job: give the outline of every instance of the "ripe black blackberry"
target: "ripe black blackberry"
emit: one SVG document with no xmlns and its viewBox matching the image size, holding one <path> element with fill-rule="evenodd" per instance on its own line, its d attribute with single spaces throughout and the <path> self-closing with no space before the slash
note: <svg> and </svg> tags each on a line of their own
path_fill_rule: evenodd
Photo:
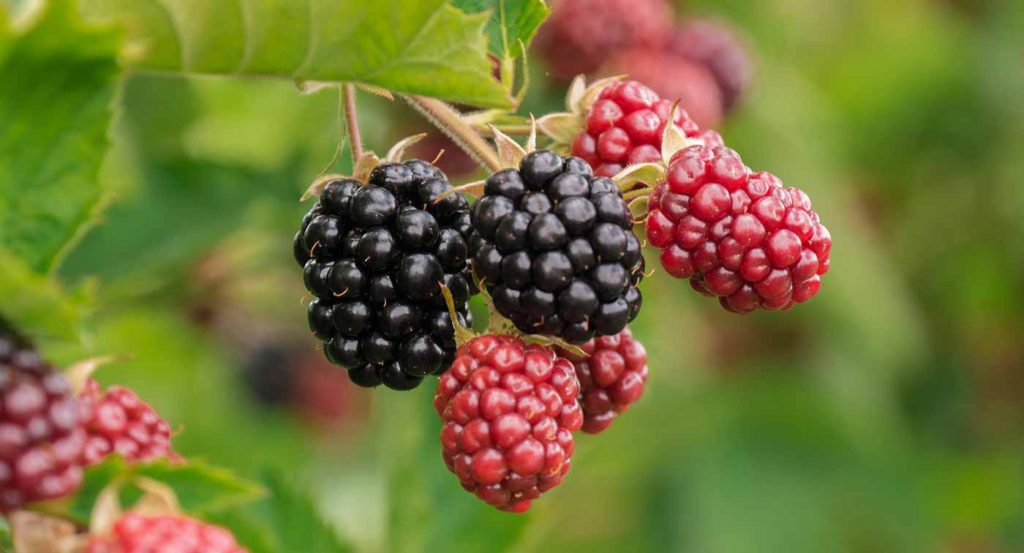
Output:
<svg viewBox="0 0 1024 553">
<path fill-rule="evenodd" d="M 5 329 L 0 320 L 0 513 L 9 513 L 29 502 L 59 498 L 71 494 L 81 483 L 83 475 L 82 454 L 86 439 L 80 415 L 79 405 L 68 382 L 63 375 L 41 359 L 38 353 Z"/>
<path fill-rule="evenodd" d="M 456 347 L 453 328 L 438 284 L 445 284 L 451 291 L 463 324 L 470 324 L 467 301 L 475 291 L 468 264 L 469 205 L 461 193 L 449 193 L 453 188 L 442 172 L 428 162 L 413 160 L 402 163 L 383 163 L 372 170 L 367 186 L 351 178 L 339 178 L 326 183 L 318 201 L 304 218 L 295 240 L 295 259 L 304 267 L 305 287 L 317 297 L 309 305 L 309 325 L 316 336 L 324 342 L 328 360 L 347 368 L 350 379 L 359 386 L 374 387 L 382 383 L 392 389 L 405 390 L 416 387 L 427 374 L 441 374 L 454 358 Z"/>
<path fill-rule="evenodd" d="M 473 234 L 469 243 L 475 271 L 490 292 L 496 309 L 524 332 L 556 336 L 574 343 L 583 343 L 596 336 L 617 334 L 636 316 L 641 304 L 641 295 L 637 286 L 643 276 L 644 266 L 640 242 L 632 232 L 633 220 L 619 188 L 611 179 L 593 176 L 590 166 L 580 158 L 559 156 L 551 151 L 541 150 L 526 154 L 518 169 L 507 169 L 496 172 L 487 179 L 484 193 L 472 211 Z"/>
</svg>

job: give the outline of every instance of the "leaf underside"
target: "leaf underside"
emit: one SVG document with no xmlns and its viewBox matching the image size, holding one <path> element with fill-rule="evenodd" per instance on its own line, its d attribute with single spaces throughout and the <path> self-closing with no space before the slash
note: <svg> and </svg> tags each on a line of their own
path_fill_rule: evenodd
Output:
<svg viewBox="0 0 1024 553">
<path fill-rule="evenodd" d="M 272 77 L 316 81 L 357 82 L 409 94 L 429 96 L 489 107 L 511 106 L 511 99 L 491 74 L 484 31 L 487 14 L 466 14 L 442 0 L 394 0 L 387 2 L 347 0 L 83 0 L 83 8 L 88 17 L 122 19 L 127 25 L 129 40 L 125 61 L 139 69 L 199 74 Z"/>
</svg>

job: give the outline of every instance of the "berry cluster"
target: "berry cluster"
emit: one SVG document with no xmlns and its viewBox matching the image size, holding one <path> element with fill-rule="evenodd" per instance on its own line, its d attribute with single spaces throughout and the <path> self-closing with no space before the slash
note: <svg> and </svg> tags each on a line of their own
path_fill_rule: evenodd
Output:
<svg viewBox="0 0 1024 553">
<path fill-rule="evenodd" d="M 63 375 L 41 359 L 38 353 L 6 331 L 0 331 L 0 513 L 10 512 L 29 502 L 58 498 L 73 492 L 81 483 L 83 475 L 81 460 L 85 437 L 81 424 L 78 404 L 68 382 Z"/>
<path fill-rule="evenodd" d="M 617 334 L 635 317 L 643 300 L 637 286 L 643 276 L 644 266 L 640 242 L 632 232 L 632 217 L 617 185 L 608 178 L 595 178 L 586 162 L 578 158 L 563 158 L 550 151 L 541 150 L 526 154 L 518 169 L 499 170 L 487 179 L 484 194 L 473 208 L 470 247 L 474 269 L 492 295 L 495 308 L 525 333 L 557 336 L 574 343 L 582 343 L 597 335 Z"/>
<path fill-rule="evenodd" d="M 710 71 L 718 85 L 724 111 L 728 111 L 734 107 L 749 87 L 753 76 L 752 64 L 745 48 L 731 28 L 722 23 L 703 19 L 693 19 L 679 25 L 670 36 L 666 50 L 672 54 L 701 65 Z"/>
<path fill-rule="evenodd" d="M 673 23 L 672 6 L 665 0 L 559 0 L 554 6 L 552 15 L 538 33 L 537 44 L 554 78 L 565 79 L 580 74 L 616 75 L 624 74 L 648 84 L 663 97 L 680 103 L 702 127 L 715 127 L 724 115 L 733 109 L 749 87 L 752 77 L 752 64 L 746 49 L 733 29 L 723 23 L 704 19 L 687 19 L 678 24 Z"/>
<path fill-rule="evenodd" d="M 616 335 L 597 338 L 581 346 L 585 355 L 579 357 L 566 351 L 565 356 L 573 361 L 581 390 L 581 403 L 584 415 L 583 432 L 597 434 L 607 429 L 617 417 L 640 398 L 644 390 L 648 376 L 647 355 L 645 348 L 633 336 L 628 328 Z"/>
<path fill-rule="evenodd" d="M 643 83 L 667 101 L 679 101 L 687 116 L 702 128 L 716 128 L 723 118 L 723 94 L 713 73 L 704 65 L 678 56 L 661 48 L 655 49 L 632 49 L 624 51 L 610 59 L 607 64 L 607 73 L 615 75 L 627 75 L 632 79 Z"/>
<path fill-rule="evenodd" d="M 84 553 L 145 553 L 157 551 L 164 551 L 178 553 L 243 553 L 247 551 L 237 544 L 233 535 L 225 529 L 183 516 L 173 515 L 146 516 L 129 512 L 115 521 L 109 535 L 93 535 L 85 548 Z"/>
<path fill-rule="evenodd" d="M 491 505 L 506 511 L 523 512 L 529 508 L 531 501 L 560 483 L 570 468 L 574 445 L 573 433 L 583 425 L 583 416 L 578 399 L 580 389 L 572 364 L 549 348 L 526 344 L 516 337 L 486 335 L 474 339 L 462 346 L 450 371 L 441 377 L 434 400 L 434 405 L 443 422 L 441 438 L 445 463 L 459 479 L 463 487 Z"/>
<path fill-rule="evenodd" d="M 537 47 L 547 62 L 551 73 L 559 79 L 568 79 L 582 73 L 591 73 L 599 69 L 616 53 L 630 48 L 659 45 L 670 32 L 671 10 L 665 0 L 559 0 L 554 7 L 551 15 L 539 31 L 536 42 Z"/>
<path fill-rule="evenodd" d="M 177 454 L 173 452 L 171 445 L 171 426 L 158 415 L 154 409 L 142 401 L 134 391 L 121 386 L 115 386 L 103 391 L 95 380 L 89 379 L 79 397 L 84 415 L 83 422 L 87 437 L 83 456 L 86 464 L 97 464 L 113 452 L 130 461 L 141 462 L 164 458 L 177 459 Z"/>
<path fill-rule="evenodd" d="M 324 342 L 328 359 L 347 368 L 352 381 L 367 388 L 383 384 L 399 391 L 416 387 L 426 375 L 443 373 L 455 355 L 453 327 L 440 292 L 441 283 L 451 291 L 463 325 L 469 320 L 467 301 L 474 290 L 467 260 L 470 225 L 469 205 L 462 193 L 455 193 L 443 174 L 429 163 L 415 160 L 402 163 L 386 163 L 374 168 L 366 185 L 352 179 L 337 179 L 326 184 L 318 202 L 305 217 L 294 242 L 296 260 L 304 266 L 306 288 L 316 296 L 309 306 L 309 323 L 315 335 Z"/>
<path fill-rule="evenodd" d="M 585 127 L 576 137 L 571 146 L 572 154 L 586 161 L 598 176 L 610 177 L 615 175 L 628 165 L 660 161 L 663 132 L 672 111 L 673 101 L 663 99 L 649 87 L 637 81 L 621 81 L 610 84 L 601 90 L 598 100 L 591 105 L 585 117 Z M 678 107 L 672 120 L 688 136 L 718 141 L 717 132 L 702 133 L 699 126 L 691 119 L 685 110 Z"/>
<path fill-rule="evenodd" d="M 660 260 L 667 272 L 678 278 L 688 278 L 696 291 L 720 298 L 721 305 L 731 311 L 746 313 L 758 308 L 769 310 L 787 309 L 795 303 L 805 302 L 817 293 L 821 284 L 820 276 L 828 271 L 831 237 L 815 212 L 807 195 L 797 188 L 785 188 L 777 177 L 767 172 L 752 173 L 733 150 L 721 146 L 710 148 L 698 145 L 683 149 L 674 155 L 668 167 L 666 181 L 658 185 L 650 196 L 647 235 L 651 245 L 661 249 Z"/>
</svg>

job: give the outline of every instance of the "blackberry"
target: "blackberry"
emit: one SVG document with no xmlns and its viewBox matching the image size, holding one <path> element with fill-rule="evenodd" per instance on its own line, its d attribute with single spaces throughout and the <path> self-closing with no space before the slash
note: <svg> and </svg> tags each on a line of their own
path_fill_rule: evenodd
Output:
<svg viewBox="0 0 1024 553">
<path fill-rule="evenodd" d="M 521 513 L 529 509 L 532 500 L 561 483 L 570 468 L 574 447 L 573 433 L 581 428 L 584 418 L 578 399 L 580 388 L 572 363 L 549 348 L 537 345 L 528 345 L 518 338 L 508 336 L 484 335 L 475 338 L 463 345 L 450 371 L 439 379 L 433 405 L 443 421 L 441 436 L 443 460 L 465 489 L 498 509 Z"/>
<path fill-rule="evenodd" d="M 584 415 L 582 431 L 593 434 L 600 433 L 609 427 L 619 415 L 641 398 L 648 378 L 647 354 L 642 344 L 634 338 L 629 328 L 616 335 L 601 337 L 583 344 L 581 348 L 586 355 L 578 357 L 570 352 L 561 353 L 573 362 L 580 385 L 580 401 Z"/>
<path fill-rule="evenodd" d="M 89 379 L 79 397 L 83 415 L 83 423 L 86 433 L 86 443 L 83 455 L 84 462 L 89 465 L 101 462 L 109 455 L 115 453 L 132 462 L 144 462 L 164 458 L 177 461 L 182 458 L 171 447 L 171 427 L 153 408 L 141 400 L 135 392 L 122 386 L 113 386 L 106 390 L 102 389 L 97 381 Z"/>
<path fill-rule="evenodd" d="M 620 81 L 609 84 L 601 90 L 599 97 L 586 112 L 584 125 L 572 142 L 571 152 L 591 165 L 598 176 L 612 177 L 629 165 L 661 161 L 662 135 L 672 111 L 673 100 L 663 99 L 651 88 L 639 81 Z M 720 140 L 713 131 L 703 131 L 684 109 L 677 108 L 673 121 L 688 137 L 712 141 Z"/>
<path fill-rule="evenodd" d="M 58 498 L 71 494 L 82 482 L 82 454 L 86 436 L 81 424 L 79 406 L 66 377 L 41 359 L 37 352 L 0 327 L 0 514 L 18 509 L 28 502 Z"/>
<path fill-rule="evenodd" d="M 680 150 L 670 159 L 665 180 L 656 186 L 649 199 L 650 208 L 646 222 L 647 237 L 652 246 L 661 249 L 660 260 L 666 271 L 674 277 L 689 279 L 692 287 L 702 294 L 719 298 L 721 305 L 729 311 L 744 313 L 757 309 L 784 310 L 815 296 L 830 265 L 831 236 L 812 207 L 809 197 L 800 189 L 784 186 L 781 180 L 769 172 L 750 172 L 735 151 L 723 146 L 710 148 L 697 145 Z"/>
<path fill-rule="evenodd" d="M 515 324 L 521 332 L 557 336 L 574 343 L 583 343 L 595 336 L 619 333 L 636 315 L 641 305 L 641 296 L 637 286 L 643 276 L 644 266 L 640 242 L 632 232 L 632 217 L 617 185 L 608 178 L 594 177 L 587 163 L 576 157 L 563 158 L 550 151 L 542 150 L 526 154 L 518 169 L 505 169 L 492 174 L 486 181 L 484 194 L 474 206 L 472 214 L 473 233 L 469 243 L 475 271 L 490 292 L 496 309 Z"/>
<path fill-rule="evenodd" d="M 84 553 L 142 553 L 154 551 L 172 551 L 178 553 L 246 553 L 245 549 L 238 545 L 231 532 L 223 528 L 181 515 L 145 515 L 133 512 L 129 512 L 116 520 L 108 533 L 93 535 L 85 546 Z"/>
<path fill-rule="evenodd" d="M 670 34 L 665 50 L 707 67 L 714 76 L 721 91 L 725 112 L 731 110 L 748 90 L 753 79 L 753 64 L 744 45 L 734 29 L 722 23 L 705 19 L 694 19 L 685 22 Z"/>
<path fill-rule="evenodd" d="M 539 30 L 536 42 L 538 50 L 547 63 L 552 75 L 561 79 L 568 79 L 582 73 L 590 73 L 600 68 L 605 61 L 625 49 L 640 46 L 654 46 L 662 43 L 671 31 L 672 14 L 670 4 L 664 0 L 559 0 L 553 7 L 551 15 Z"/>
<path fill-rule="evenodd" d="M 672 102 L 679 100 L 680 106 L 700 128 L 716 128 L 723 118 L 723 98 L 714 74 L 704 66 L 687 58 L 666 51 L 662 48 L 637 48 L 622 52 L 609 61 L 604 72 L 610 74 L 627 74 L 632 78 L 647 85 L 664 99 Z"/>
<path fill-rule="evenodd" d="M 295 258 L 304 268 L 305 287 L 317 297 L 309 304 L 309 323 L 314 334 L 322 341 L 329 361 L 347 368 L 352 382 L 365 387 L 385 386 L 402 391 L 416 387 L 426 375 L 442 373 L 455 357 L 454 330 L 438 285 L 443 284 L 451 290 L 462 324 L 471 324 L 467 301 L 475 291 L 468 261 L 469 205 L 462 193 L 451 193 L 453 188 L 441 171 L 425 161 L 413 160 L 402 163 L 384 163 L 372 170 L 367 186 L 346 177 L 327 182 L 318 201 L 304 218 L 295 240 Z"/>
</svg>

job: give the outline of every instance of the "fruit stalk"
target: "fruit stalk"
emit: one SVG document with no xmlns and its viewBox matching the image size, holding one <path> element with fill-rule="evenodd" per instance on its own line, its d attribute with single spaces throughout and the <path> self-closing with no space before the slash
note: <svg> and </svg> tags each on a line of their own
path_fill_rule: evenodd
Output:
<svg viewBox="0 0 1024 553">
<path fill-rule="evenodd" d="M 459 112 L 446 103 L 436 99 L 417 96 L 402 96 L 405 100 L 429 121 L 447 135 L 478 163 L 491 172 L 499 170 L 501 166 L 499 159 L 495 151 L 470 124 L 463 120 Z"/>
<path fill-rule="evenodd" d="M 347 132 L 351 147 L 353 163 L 361 157 L 363 153 L 363 149 L 358 120 L 358 114 L 356 106 L 355 87 L 352 83 L 346 83 L 343 87 L 342 93 L 344 98 L 344 109 L 347 128 Z"/>
</svg>

